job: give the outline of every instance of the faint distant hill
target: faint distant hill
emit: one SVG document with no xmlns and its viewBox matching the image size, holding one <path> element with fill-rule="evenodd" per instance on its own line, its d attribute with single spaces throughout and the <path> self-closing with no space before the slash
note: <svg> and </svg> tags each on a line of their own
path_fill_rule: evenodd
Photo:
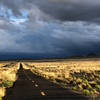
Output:
<svg viewBox="0 0 100 100">
<path fill-rule="evenodd" d="M 76 56 L 70 56 L 66 58 L 70 59 L 81 59 L 94 58 L 100 58 L 100 54 L 92 53 L 87 53 L 89 54 L 82 56 L 84 55 Z"/>
<path fill-rule="evenodd" d="M 51 59 L 55 60 L 60 59 L 58 60 L 65 59 L 80 59 L 93 58 L 100 58 L 100 54 L 92 53 L 88 53 L 88 54 L 83 56 L 81 55 L 68 56 L 67 54 L 61 55 L 63 54 L 40 54 L 26 53 L 0 53 L 0 60 L 26 60 L 39 59 L 43 59 L 47 60 L 45 59 L 51 60 Z"/>
<path fill-rule="evenodd" d="M 97 54 L 95 53 L 90 53 L 86 56 L 97 56 Z"/>
<path fill-rule="evenodd" d="M 58 55 L 54 54 L 56 55 L 52 54 L 41 54 L 27 53 L 0 53 L 0 60 L 20 60 L 27 59 L 25 60 L 30 59 L 28 60 L 33 59 L 50 59 L 61 58 L 65 57 L 65 58 L 68 56 L 64 55 Z"/>
<path fill-rule="evenodd" d="M 88 53 L 87 57 L 100 57 L 100 54 L 92 53 Z"/>
</svg>

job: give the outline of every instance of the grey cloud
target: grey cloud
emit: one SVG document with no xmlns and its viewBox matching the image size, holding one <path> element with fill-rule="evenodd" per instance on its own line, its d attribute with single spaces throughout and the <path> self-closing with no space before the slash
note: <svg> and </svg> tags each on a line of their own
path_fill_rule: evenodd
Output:
<svg viewBox="0 0 100 100">
<path fill-rule="evenodd" d="M 1 3 L 13 11 L 13 12 L 17 17 L 17 15 L 21 15 L 21 10 L 26 9 L 30 11 L 31 8 L 33 12 L 33 13 L 31 12 L 29 16 L 32 16 L 34 18 L 33 16 L 38 16 L 38 17 L 40 16 L 42 18 L 46 18 L 42 16 L 49 16 L 58 20 L 65 21 L 75 21 L 79 20 L 88 21 L 96 21 L 96 22 L 100 21 L 100 15 L 99 11 L 100 7 L 100 1 L 98 0 L 83 0 L 85 1 L 81 0 L 60 0 L 62 1 L 58 0 L 12 0 L 14 1 L 10 0 L 3 0 L 1 1 L 0 1 Z M 36 15 L 33 14 L 35 13 Z"/>
<path fill-rule="evenodd" d="M 24 2 L 24 0 L 12 0 L 14 1 L 10 0 L 5 1 L 7 0 L 1 0 L 0 3 L 2 5 L 5 7 L 7 7 L 7 8 L 12 10 L 13 14 L 17 16 L 20 15 L 21 15 L 21 9 L 25 7 L 23 6 L 26 6 Z"/>
<path fill-rule="evenodd" d="M 36 53 L 41 53 L 52 54 L 50 53 L 56 54 L 60 54 L 58 55 L 64 54 L 68 55 L 81 54 L 85 54 L 89 52 L 100 52 L 98 51 L 100 48 L 99 44 L 100 42 L 100 34 L 99 36 L 100 30 L 100 26 L 97 24 L 95 24 L 87 22 L 79 21 L 81 22 L 74 22 L 69 21 L 61 23 L 50 22 L 46 22 L 41 20 L 36 20 L 38 21 L 35 21 L 33 26 L 32 25 L 34 23 L 28 23 L 27 21 L 22 23 L 18 26 L 14 23 L 7 24 L 6 27 L 6 29 L 0 29 L 0 47 L 1 45 L 0 51 L 17 52 Z M 7 25 L 8 26 L 10 27 L 7 28 Z M 2 25 L 4 25 L 3 23 Z M 29 27 L 31 26 L 33 27 Z"/>
<path fill-rule="evenodd" d="M 43 1 L 45 2 L 41 3 L 38 1 L 36 2 L 38 2 L 37 5 L 39 5 L 40 9 L 41 9 L 46 13 L 50 14 L 56 18 L 56 19 L 64 21 L 68 20 L 69 21 L 85 20 L 87 21 L 91 20 L 89 21 L 96 21 L 100 20 L 99 18 L 100 16 L 99 10 L 100 8 L 100 1 L 98 0 L 93 1 L 95 0 L 83 0 L 85 1 L 77 0 L 64 0 L 61 2 L 52 2 L 49 0 L 48 1 L 47 3 L 46 0 Z"/>
</svg>

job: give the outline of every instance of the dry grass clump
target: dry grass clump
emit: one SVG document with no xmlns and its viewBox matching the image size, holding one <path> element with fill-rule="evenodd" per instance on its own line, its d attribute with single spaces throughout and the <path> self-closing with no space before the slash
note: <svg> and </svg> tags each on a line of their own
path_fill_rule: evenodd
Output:
<svg viewBox="0 0 100 100">
<path fill-rule="evenodd" d="M 0 97 L 6 96 L 5 95 L 5 87 L 0 87 Z"/>
<path fill-rule="evenodd" d="M 15 65 L 10 65 L 10 67 L 8 66 L 9 67 L 4 67 L 0 68 L 0 79 L 5 80 L 10 80 L 15 81 L 16 79 L 16 74 L 18 69 L 17 65 L 18 67 L 18 64 L 13 64 Z"/>
<path fill-rule="evenodd" d="M 10 62 L 0 62 L 0 67 L 2 67 L 10 64 Z"/>
<path fill-rule="evenodd" d="M 0 72 L 1 74 L 0 75 L 0 79 L 5 80 L 10 80 L 15 81 L 16 79 L 16 73 L 15 72 L 7 71 L 2 71 L 4 72 Z"/>
<path fill-rule="evenodd" d="M 10 64 L 6 66 L 7 65 L 0 67 L 0 97 L 3 97 L 5 94 L 6 88 L 8 88 L 12 87 L 17 78 L 16 74 L 18 69 L 19 69 L 19 63 L 12 63 Z"/>
</svg>

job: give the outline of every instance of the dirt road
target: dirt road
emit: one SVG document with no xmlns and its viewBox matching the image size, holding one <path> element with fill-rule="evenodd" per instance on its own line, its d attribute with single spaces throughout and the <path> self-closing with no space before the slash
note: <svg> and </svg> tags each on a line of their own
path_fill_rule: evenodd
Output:
<svg viewBox="0 0 100 100">
<path fill-rule="evenodd" d="M 23 69 L 22 63 L 21 65 L 20 63 L 20 68 L 17 74 L 18 75 L 18 79 L 15 83 L 13 88 L 7 89 L 6 94 L 6 96 L 2 99 L 5 100 L 89 100 L 81 95 L 74 93 L 71 91 L 63 88 L 58 85 L 54 84 L 55 83 L 50 82 L 42 77 L 40 76 L 38 76 L 34 74 L 29 70 L 27 70 Z"/>
</svg>

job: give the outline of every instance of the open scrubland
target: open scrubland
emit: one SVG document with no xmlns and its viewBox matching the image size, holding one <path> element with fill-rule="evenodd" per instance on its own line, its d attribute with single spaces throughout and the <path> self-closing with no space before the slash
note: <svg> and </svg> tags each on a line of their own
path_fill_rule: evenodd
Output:
<svg viewBox="0 0 100 100">
<path fill-rule="evenodd" d="M 7 88 L 8 88 L 12 87 L 17 78 L 17 75 L 16 74 L 19 67 L 19 63 L 13 61 L 11 62 L 7 61 L 9 62 L 5 61 L 1 61 L 3 62 L 0 62 L 0 97 L 1 97 L 5 96 L 6 87 Z M 0 99 L 1 99 L 2 98 L 0 98 Z"/>
<path fill-rule="evenodd" d="M 2 97 L 6 95 L 6 89 L 7 89 L 13 86 L 15 81 L 18 80 L 17 77 L 17 73 L 19 69 L 22 66 L 24 68 L 22 72 L 25 77 L 27 76 L 27 74 L 30 75 L 29 72 L 31 73 L 31 72 L 37 76 L 41 76 L 50 81 L 51 82 L 53 82 L 63 87 L 64 88 L 69 89 L 74 92 L 80 94 L 81 94 L 84 96 L 92 97 L 94 100 L 96 100 L 95 98 L 99 97 L 100 95 L 100 59 L 95 59 L 91 58 L 93 59 L 66 59 L 59 61 L 61 60 L 51 60 L 47 61 L 42 60 L 34 61 L 26 60 L 28 61 L 18 61 L 20 62 L 12 61 L 4 61 L 0 62 L 0 97 Z M 24 71 L 28 72 L 25 74 Z M 27 81 L 29 81 L 28 79 Z"/>
<path fill-rule="evenodd" d="M 54 82 L 62 86 L 62 87 L 69 88 L 73 91 L 76 92 L 80 93 L 86 96 L 91 96 L 95 97 L 100 96 L 100 59 L 79 59 L 75 60 L 73 59 L 69 59 L 71 60 L 66 60 L 59 62 L 61 61 L 52 62 L 48 61 L 50 62 L 45 61 L 47 62 L 32 62 L 32 61 L 30 62 L 26 61 L 28 62 L 23 62 L 23 64 L 24 68 L 29 69 L 34 73 L 44 77 L 49 80 Z"/>
</svg>

